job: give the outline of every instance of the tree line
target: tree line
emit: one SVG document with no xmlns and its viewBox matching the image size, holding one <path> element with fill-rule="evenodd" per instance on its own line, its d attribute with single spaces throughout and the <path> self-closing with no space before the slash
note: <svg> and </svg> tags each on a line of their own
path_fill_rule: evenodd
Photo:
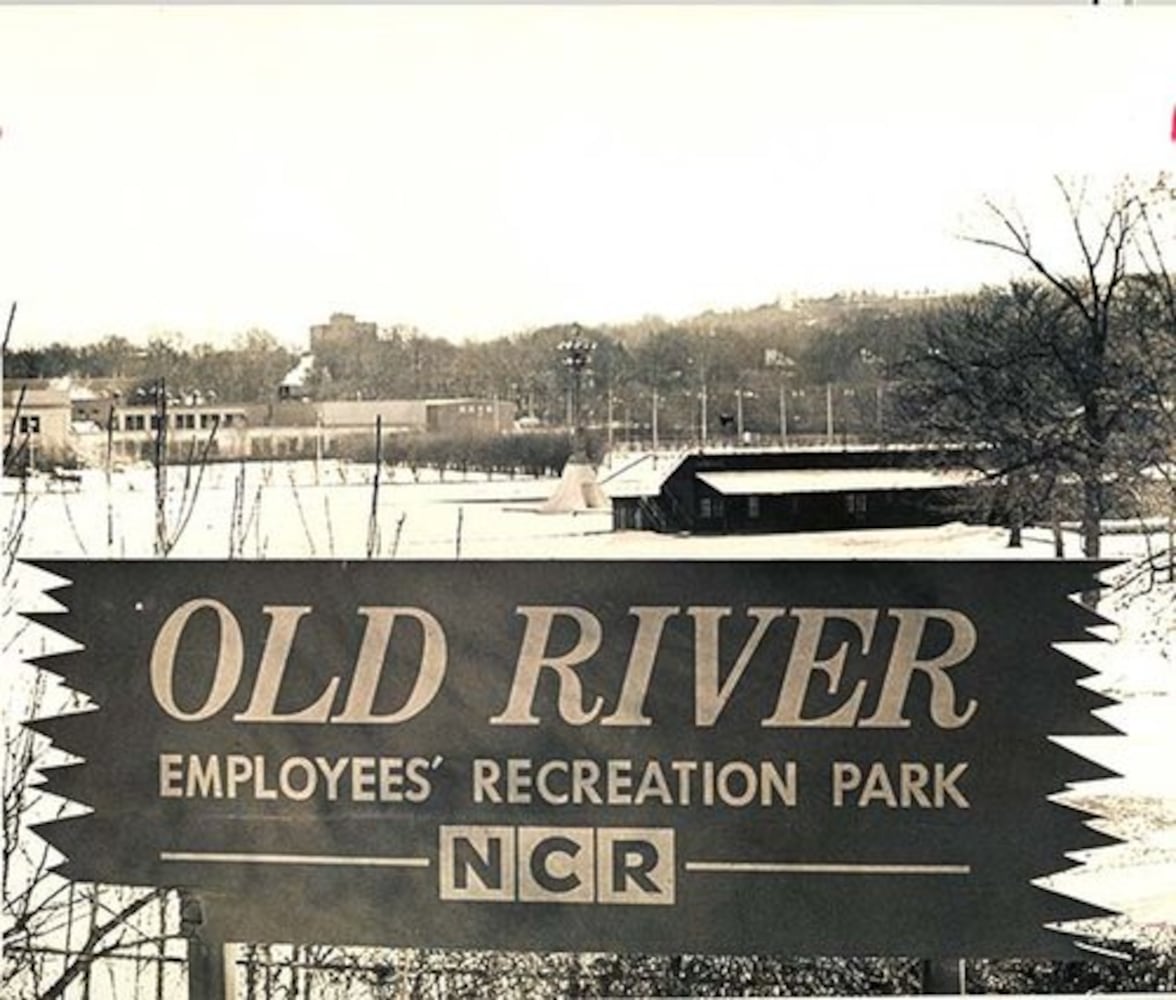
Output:
<svg viewBox="0 0 1176 1000">
<path fill-rule="evenodd" d="M 1038 230 L 1009 207 L 987 202 L 981 228 L 964 238 L 1021 264 L 1021 277 L 968 294 L 904 297 L 858 293 L 701 314 L 678 322 L 650 316 L 628 324 L 584 328 L 568 322 L 479 342 L 456 343 L 409 328 L 389 327 L 377 341 L 325 345 L 303 390 L 311 398 L 362 399 L 472 396 L 513 401 L 521 418 L 566 431 L 572 423 L 572 382 L 560 345 L 575 334 L 596 345 L 583 384 L 583 419 L 602 439 L 661 445 L 869 440 L 924 440 L 963 446 L 957 454 L 1004 482 L 1013 522 L 1079 516 L 1088 556 L 1100 553 L 1098 524 L 1116 498 L 1165 489 L 1171 496 L 1176 389 L 1176 286 L 1167 264 L 1173 241 L 1173 188 L 1165 176 L 1148 183 L 1128 178 L 1098 193 L 1083 182 L 1057 179 L 1056 203 L 1067 239 L 1044 250 Z M 175 395 L 238 402 L 270 402 L 299 355 L 263 331 L 248 331 L 228 347 L 188 346 L 178 334 L 153 338 L 144 350 L 115 335 L 79 348 L 62 344 L 8 351 L 6 375 L 32 377 L 68 376 L 129 378 L 145 399 L 162 378 Z"/>
<path fill-rule="evenodd" d="M 863 431 L 876 422 L 874 387 L 884 378 L 885 363 L 897 361 L 917 329 L 916 317 L 931 299 L 862 295 L 844 296 L 704 314 L 674 323 L 652 316 L 630 324 L 585 328 L 570 322 L 512 334 L 488 341 L 456 343 L 409 329 L 390 327 L 375 341 L 321 346 L 304 393 L 314 399 L 478 397 L 514 401 L 519 414 L 551 426 L 567 425 L 571 383 L 559 345 L 576 332 L 596 344 L 583 393 L 587 419 L 598 426 L 626 424 L 649 431 L 655 405 L 666 440 L 700 434 L 703 418 L 710 433 L 735 432 L 736 410 L 742 410 L 744 430 L 762 434 L 779 432 L 779 393 L 786 390 L 797 432 L 824 433 L 826 386 L 833 385 L 846 422 Z M 154 384 L 162 379 L 177 397 L 248 403 L 273 401 L 283 376 L 297 364 L 300 355 L 267 332 L 254 330 L 238 336 L 232 346 L 188 345 L 180 334 L 157 335 L 142 348 L 117 335 L 81 347 L 63 343 L 12 349 L 6 359 L 6 376 L 25 378 L 122 378 L 142 400 L 149 398 Z"/>
</svg>

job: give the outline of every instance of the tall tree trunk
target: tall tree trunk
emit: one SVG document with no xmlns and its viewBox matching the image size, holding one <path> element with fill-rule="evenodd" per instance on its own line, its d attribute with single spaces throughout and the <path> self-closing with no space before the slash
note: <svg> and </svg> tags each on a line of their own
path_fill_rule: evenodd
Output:
<svg viewBox="0 0 1176 1000">
<path fill-rule="evenodd" d="M 1099 558 L 1101 551 L 1102 488 L 1101 477 L 1101 467 L 1096 464 L 1088 472 L 1082 483 L 1083 494 L 1082 527 L 1084 555 L 1088 558 Z"/>
<path fill-rule="evenodd" d="M 1023 531 L 1025 520 L 1025 507 L 1024 502 L 1025 476 L 1020 472 L 1012 472 L 1009 477 L 1005 493 L 1008 500 L 1008 525 L 1009 531 L 1008 548 L 1021 548 L 1023 544 Z"/>
</svg>

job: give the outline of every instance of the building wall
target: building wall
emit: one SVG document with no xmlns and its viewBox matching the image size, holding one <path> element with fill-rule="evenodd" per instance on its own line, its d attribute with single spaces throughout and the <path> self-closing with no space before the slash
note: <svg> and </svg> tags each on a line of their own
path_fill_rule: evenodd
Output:
<svg viewBox="0 0 1176 1000">
<path fill-rule="evenodd" d="M 770 495 L 721 496 L 701 483 L 699 487 L 696 530 L 700 532 L 743 533 L 801 531 L 850 530 L 856 528 L 885 528 L 938 525 L 955 520 L 973 497 L 972 489 L 953 487 L 921 489 L 880 490 Z"/>
<path fill-rule="evenodd" d="M 427 414 L 427 430 L 440 433 L 468 433 L 491 434 L 512 430 L 517 409 L 514 403 L 500 400 L 460 399 L 429 402 Z"/>
<path fill-rule="evenodd" d="M 992 495 L 986 486 L 771 494 L 724 495 L 698 478 L 698 473 L 782 469 L 934 468 L 938 455 L 919 448 L 894 450 L 757 452 L 689 455 L 668 476 L 655 496 L 614 497 L 614 529 L 640 528 L 667 532 L 732 533 L 839 530 L 943 524 L 959 517 L 964 508 L 977 509 L 979 498 Z"/>
<path fill-rule="evenodd" d="M 245 407 L 216 404 L 189 405 L 175 404 L 167 407 L 167 428 L 170 433 L 181 432 L 210 432 L 220 418 L 218 430 L 243 429 L 248 426 Z M 156 407 L 152 404 L 116 407 L 112 417 L 115 432 L 129 432 L 152 431 L 156 429 L 157 420 Z"/>
<path fill-rule="evenodd" d="M 317 406 L 324 428 L 374 428 L 376 417 L 380 415 L 384 429 L 425 430 L 427 425 L 427 403 L 423 400 L 366 400 L 348 401 L 322 401 Z"/>
</svg>

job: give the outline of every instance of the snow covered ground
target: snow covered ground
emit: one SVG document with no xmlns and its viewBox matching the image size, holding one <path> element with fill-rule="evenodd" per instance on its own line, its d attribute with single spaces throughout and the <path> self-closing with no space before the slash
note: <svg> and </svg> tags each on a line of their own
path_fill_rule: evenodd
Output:
<svg viewBox="0 0 1176 1000">
<path fill-rule="evenodd" d="M 612 531 L 609 512 L 540 515 L 535 508 L 555 489 L 555 481 L 422 472 L 418 482 L 407 468 L 384 473 L 376 494 L 371 467 L 277 462 L 208 467 L 198 488 L 180 469 L 169 469 L 168 535 L 177 537 L 171 555 L 178 558 L 366 558 L 370 550 L 377 558 L 702 559 L 876 558 L 1051 558 L 1053 541 L 1045 530 L 1029 530 L 1022 549 L 1008 549 L 1002 530 L 956 523 L 934 528 L 748 536 L 700 537 Z M 1158 582 L 1129 564 L 1107 574 L 1112 585 L 1099 609 L 1116 623 L 1106 629 L 1113 643 L 1084 645 L 1080 656 L 1100 669 L 1087 683 L 1122 700 L 1104 713 L 1125 735 L 1071 741 L 1071 745 L 1121 773 L 1121 777 L 1080 785 L 1064 793 L 1063 800 L 1096 813 L 1095 827 L 1129 840 L 1076 858 L 1089 863 L 1051 880 L 1053 887 L 1124 913 L 1088 926 L 1101 934 L 1176 945 L 1176 647 L 1176 585 Z M 18 557 L 151 558 L 156 524 L 152 470 L 137 467 L 105 476 L 100 470 L 83 471 L 79 485 L 36 479 L 25 492 L 12 479 L 3 482 L 3 523 Z M 5 611 L 0 630 L 7 707 L 20 712 L 18 660 L 53 647 L 53 636 L 11 614 L 12 607 L 36 608 L 38 573 L 18 563 L 5 583 Z M 1147 549 L 1143 535 L 1123 533 L 1104 538 L 1108 558 L 1138 559 Z M 1067 536 L 1068 555 L 1079 555 L 1078 538 Z"/>
</svg>

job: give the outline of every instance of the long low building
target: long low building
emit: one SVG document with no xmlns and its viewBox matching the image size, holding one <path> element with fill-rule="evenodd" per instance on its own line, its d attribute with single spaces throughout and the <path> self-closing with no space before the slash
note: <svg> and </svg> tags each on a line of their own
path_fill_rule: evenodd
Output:
<svg viewBox="0 0 1176 1000">
<path fill-rule="evenodd" d="M 825 530 L 932 525 L 960 518 L 962 511 L 982 508 L 989 486 L 982 473 L 964 467 L 942 467 L 942 457 L 925 449 L 909 448 L 691 453 L 661 469 L 633 470 L 628 476 L 605 486 L 612 501 L 614 529 L 707 533 L 744 533 Z"/>
<path fill-rule="evenodd" d="M 257 404 L 234 404 L 197 398 L 169 401 L 165 415 L 169 452 L 182 456 L 190 452 L 215 457 L 294 457 L 330 453 L 338 443 L 373 435 L 378 418 L 384 435 L 423 433 L 452 434 L 492 434 L 514 430 L 517 406 L 511 401 L 471 398 L 386 400 L 280 400 Z M 56 380 L 5 380 L 3 403 L 7 437 L 31 456 L 34 467 L 76 460 L 96 465 L 109 455 L 119 460 L 148 459 L 154 446 L 160 415 L 152 401 L 125 399 L 126 387 L 105 386 L 98 392 L 86 381 Z"/>
</svg>

